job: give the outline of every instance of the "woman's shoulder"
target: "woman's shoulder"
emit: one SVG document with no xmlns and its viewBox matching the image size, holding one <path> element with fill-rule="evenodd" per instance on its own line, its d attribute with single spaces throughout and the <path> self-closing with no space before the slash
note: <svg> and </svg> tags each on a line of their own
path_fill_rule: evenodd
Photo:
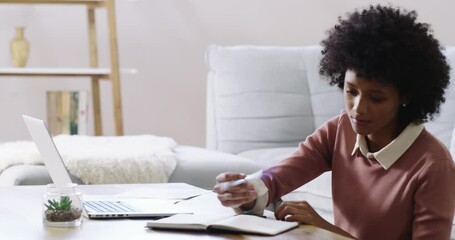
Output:
<svg viewBox="0 0 455 240">
<path fill-rule="evenodd" d="M 424 127 L 419 137 L 417 138 L 421 139 L 422 144 L 430 145 L 432 147 L 430 148 L 435 148 L 436 151 L 441 151 L 449 153 L 449 151 L 445 144 L 434 135 L 425 128 Z"/>
<path fill-rule="evenodd" d="M 449 163 L 450 165 L 454 164 L 452 157 L 447 147 L 440 140 L 427 130 L 424 128 L 419 136 L 416 140 L 414 145 L 413 151 L 421 151 L 420 155 L 425 156 L 427 164 L 440 164 L 444 163 L 445 164 Z"/>
<path fill-rule="evenodd" d="M 333 117 L 327 121 L 321 126 L 316 130 L 316 133 L 321 132 L 325 132 L 333 137 L 342 135 L 345 136 L 351 136 L 351 137 L 356 135 L 353 130 L 350 121 L 348 114 L 343 110 L 339 114 Z"/>
<path fill-rule="evenodd" d="M 328 123 L 334 125 L 338 129 L 348 130 L 352 130 L 352 128 L 350 122 L 349 116 L 346 112 L 345 110 L 341 110 L 340 114 L 334 117 L 330 120 L 329 119 Z"/>
<path fill-rule="evenodd" d="M 337 115 L 333 117 L 326 122 L 326 124 L 338 125 L 342 124 L 349 123 L 349 117 L 345 110 L 341 110 L 341 112 Z"/>
</svg>

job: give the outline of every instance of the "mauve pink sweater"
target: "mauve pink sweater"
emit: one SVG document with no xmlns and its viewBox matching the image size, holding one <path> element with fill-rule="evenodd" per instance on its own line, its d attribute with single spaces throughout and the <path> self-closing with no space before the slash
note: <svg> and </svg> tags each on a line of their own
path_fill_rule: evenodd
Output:
<svg viewBox="0 0 455 240">
<path fill-rule="evenodd" d="M 374 159 L 367 159 L 358 149 L 355 154 L 351 156 L 356 140 L 356 134 L 352 129 L 347 115 L 342 113 L 319 128 L 300 145 L 294 154 L 277 165 L 264 171 L 261 177 L 268 189 L 269 203 L 277 200 L 283 195 L 303 185 L 326 171 L 332 171 L 332 187 L 335 225 L 348 232 L 359 239 L 371 240 L 375 239 L 382 240 L 427 239 L 436 240 L 449 239 L 455 207 L 455 166 L 450 154 L 442 143 L 424 129 L 409 148 L 387 171 Z"/>
</svg>

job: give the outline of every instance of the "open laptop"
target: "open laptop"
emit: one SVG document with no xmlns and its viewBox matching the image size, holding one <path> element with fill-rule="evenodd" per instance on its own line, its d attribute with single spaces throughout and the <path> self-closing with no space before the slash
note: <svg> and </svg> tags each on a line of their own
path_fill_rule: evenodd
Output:
<svg viewBox="0 0 455 240">
<path fill-rule="evenodd" d="M 158 218 L 170 216 L 179 213 L 190 213 L 190 212 L 180 209 L 175 205 L 173 201 L 167 201 L 160 199 L 156 201 L 158 199 L 145 199 L 149 201 L 137 201 L 137 199 L 120 198 L 113 196 L 103 197 L 102 200 L 89 196 L 90 202 L 83 198 L 83 204 L 88 217 L 93 218 Z M 46 167 L 55 185 L 56 184 L 65 184 L 72 183 L 72 181 L 47 127 L 45 121 L 24 115 L 23 118 L 28 130 L 40 153 Z"/>
</svg>

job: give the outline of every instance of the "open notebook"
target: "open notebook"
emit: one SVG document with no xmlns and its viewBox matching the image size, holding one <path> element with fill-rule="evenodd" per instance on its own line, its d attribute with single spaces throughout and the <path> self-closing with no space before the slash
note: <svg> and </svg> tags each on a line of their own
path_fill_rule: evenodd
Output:
<svg viewBox="0 0 455 240">
<path fill-rule="evenodd" d="M 288 222 L 251 215 L 239 214 L 241 215 L 226 215 L 192 214 L 178 214 L 170 217 L 148 222 L 147 227 L 154 229 L 174 229 L 185 230 L 208 231 L 215 231 L 219 230 L 249 233 L 263 235 L 268 235 L 273 236 L 294 228 L 300 224 L 296 222 Z"/>
<path fill-rule="evenodd" d="M 145 200 L 119 198 L 114 196 L 102 197 L 102 200 L 92 196 L 83 198 L 83 204 L 86 212 L 89 218 L 133 218 L 138 217 L 142 218 L 146 217 L 155 218 L 167 217 L 179 213 L 192 213 L 185 209 L 181 209 L 176 206 L 173 201 L 167 201 L 163 199 L 149 199 Z M 52 179 L 55 184 L 65 184 L 72 183 L 70 176 L 56 147 L 54 142 L 44 121 L 24 115 L 22 116 L 31 136 L 35 143 L 40 153 L 46 167 Z"/>
</svg>

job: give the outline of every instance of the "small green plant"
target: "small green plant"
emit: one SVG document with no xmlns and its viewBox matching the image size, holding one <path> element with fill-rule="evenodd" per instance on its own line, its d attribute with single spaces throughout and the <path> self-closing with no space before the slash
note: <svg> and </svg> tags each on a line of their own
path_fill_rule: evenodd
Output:
<svg viewBox="0 0 455 240">
<path fill-rule="evenodd" d="M 49 204 L 44 204 L 47 209 L 45 211 L 45 218 L 48 220 L 46 221 L 57 222 L 72 221 L 80 218 L 83 211 L 79 208 L 72 208 L 72 201 L 69 196 L 61 196 L 59 202 L 54 199 L 50 199 L 46 202 Z"/>
<path fill-rule="evenodd" d="M 47 210 L 60 211 L 69 211 L 71 208 L 72 200 L 67 196 L 62 196 L 60 199 L 60 201 L 57 201 L 53 199 L 52 200 L 48 200 L 49 205 L 47 204 L 44 205 L 47 207 Z"/>
</svg>

